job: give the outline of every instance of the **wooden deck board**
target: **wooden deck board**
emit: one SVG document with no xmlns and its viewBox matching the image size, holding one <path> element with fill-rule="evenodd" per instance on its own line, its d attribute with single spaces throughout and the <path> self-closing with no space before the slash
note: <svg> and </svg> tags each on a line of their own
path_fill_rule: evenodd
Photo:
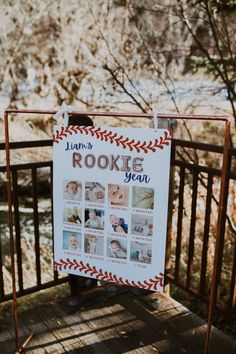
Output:
<svg viewBox="0 0 236 354">
<path fill-rule="evenodd" d="M 103 295 L 93 296 L 78 299 L 78 305 L 72 307 L 68 306 L 68 299 L 58 302 L 52 302 L 26 311 L 21 314 L 21 339 L 25 338 L 31 330 L 35 333 L 25 352 L 30 354 L 53 353 L 79 353 L 84 354 L 97 353 L 101 354 L 124 353 L 140 354 L 151 353 L 180 354 L 186 353 L 193 354 L 203 354 L 206 327 L 206 323 L 177 302 L 163 295 L 153 293 L 145 296 L 141 296 L 130 291 L 125 293 L 116 294 L 116 296 L 107 296 L 105 290 Z M 218 330 L 213 329 L 211 345 L 211 354 L 218 354 L 225 353 L 230 354 L 236 353 L 236 342 Z M 0 332 L 0 353 L 8 354 L 14 353 L 14 335 L 12 319 L 8 319 L 1 323 Z"/>
<path fill-rule="evenodd" d="M 126 298 L 121 298 L 120 301 L 131 312 L 138 315 L 137 316 L 138 321 L 134 322 L 132 326 L 137 332 L 141 339 L 144 344 L 150 344 L 159 352 L 171 353 L 176 354 L 183 353 L 182 348 L 182 342 L 180 345 L 176 339 L 175 333 L 170 336 L 168 326 L 165 321 L 161 321 L 158 317 L 154 316 L 149 304 L 148 302 L 145 307 L 145 304 L 140 299 L 136 298 L 129 294 Z"/>
<path fill-rule="evenodd" d="M 72 336 L 76 338 L 76 342 L 79 341 L 81 345 L 76 344 L 80 349 L 81 354 L 86 349 L 86 353 L 94 353 L 98 350 L 103 353 L 109 353 L 108 348 L 103 344 L 95 331 L 91 330 L 89 324 L 80 317 L 78 312 L 72 313 L 68 313 L 62 310 L 61 306 L 55 306 L 54 309 L 57 314 L 62 318 L 71 331 Z"/>
<path fill-rule="evenodd" d="M 28 333 L 33 332 L 34 334 L 33 338 L 31 339 L 30 344 L 27 348 L 27 353 L 37 353 L 35 352 L 43 353 L 43 349 L 47 353 L 63 353 L 64 351 L 63 347 L 54 334 L 50 327 L 45 322 L 45 315 L 47 314 L 49 320 L 50 317 L 50 312 L 48 312 L 48 306 L 44 306 L 42 307 L 34 308 L 33 311 L 27 311 L 20 316 L 23 326 L 28 329 Z"/>
</svg>

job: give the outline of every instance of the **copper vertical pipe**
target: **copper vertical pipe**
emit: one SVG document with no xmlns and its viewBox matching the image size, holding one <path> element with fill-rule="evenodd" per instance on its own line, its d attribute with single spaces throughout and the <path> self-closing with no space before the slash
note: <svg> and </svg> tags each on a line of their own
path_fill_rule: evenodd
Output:
<svg viewBox="0 0 236 354">
<path fill-rule="evenodd" d="M 8 217 L 10 237 L 10 247 L 11 267 L 12 279 L 13 301 L 13 312 L 15 331 L 15 340 L 16 352 L 19 352 L 19 333 L 18 312 L 17 306 L 16 285 L 15 267 L 14 254 L 14 245 L 13 228 L 13 224 L 12 201 L 12 195 L 11 191 L 12 187 L 11 182 L 10 159 L 9 136 L 8 117 L 8 113 L 4 112 L 5 135 L 6 160 L 7 182 L 8 209 Z"/>
<path fill-rule="evenodd" d="M 224 139 L 224 143 L 223 158 L 221 180 L 220 197 L 218 211 L 217 231 L 216 238 L 215 252 L 213 270 L 210 297 L 208 316 L 207 330 L 206 334 L 204 354 L 209 354 L 210 341 L 211 335 L 211 329 L 214 310 L 216 301 L 217 293 L 217 276 L 218 260 L 220 249 L 220 241 L 221 225 L 223 217 L 223 210 L 224 196 L 226 192 L 227 179 L 229 156 L 230 130 L 230 121 L 226 120 L 225 124 Z"/>
</svg>

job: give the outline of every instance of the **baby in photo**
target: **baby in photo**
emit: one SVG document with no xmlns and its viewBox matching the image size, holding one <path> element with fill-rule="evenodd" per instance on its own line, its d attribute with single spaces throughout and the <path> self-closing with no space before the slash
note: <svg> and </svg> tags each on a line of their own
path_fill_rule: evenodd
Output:
<svg viewBox="0 0 236 354">
<path fill-rule="evenodd" d="M 109 217 L 113 231 L 119 233 L 128 233 L 128 224 L 126 224 L 124 219 L 113 214 Z"/>
<path fill-rule="evenodd" d="M 154 190 L 153 188 L 141 187 L 133 187 L 132 194 L 132 207 L 136 208 L 149 209 L 153 209 L 154 207 Z"/>
<path fill-rule="evenodd" d="M 138 225 L 134 226 L 134 230 L 136 234 L 139 234 L 143 236 L 152 236 L 152 232 L 153 226 L 152 224 L 147 224 L 143 226 Z"/>
<path fill-rule="evenodd" d="M 69 250 L 72 251 L 79 251 L 81 247 L 80 246 L 80 242 L 81 234 L 67 231 L 63 231 L 63 249 Z"/>
<path fill-rule="evenodd" d="M 72 208 L 68 208 L 64 209 L 64 222 L 66 222 L 80 224 L 82 223 L 82 221 L 80 217 L 80 214 L 81 210 L 76 207 Z"/>
<path fill-rule="evenodd" d="M 79 244 L 77 234 L 73 233 L 71 233 L 69 237 L 69 250 L 76 251 L 79 249 Z"/>
<path fill-rule="evenodd" d="M 109 244 L 109 248 L 110 252 L 109 252 L 108 256 L 115 258 L 127 259 L 127 249 L 123 248 L 125 247 L 121 245 L 121 241 L 115 240 L 108 240 Z"/>
<path fill-rule="evenodd" d="M 129 198 L 129 190 L 128 186 L 126 186 L 115 184 L 109 184 L 108 189 L 108 196 L 109 202 L 111 205 L 124 206 L 128 206 Z"/>
<path fill-rule="evenodd" d="M 91 254 L 96 254 L 97 238 L 95 235 L 88 236 L 88 234 L 85 238 L 85 252 Z"/>
<path fill-rule="evenodd" d="M 103 254 L 103 245 L 104 239 L 103 237 L 89 234 L 90 235 L 86 234 L 88 235 L 85 235 L 84 244 L 85 253 L 87 253 L 93 255 L 98 255 L 102 256 Z"/>
<path fill-rule="evenodd" d="M 83 226 L 90 228 L 99 229 L 103 229 L 104 227 L 104 223 L 103 218 L 99 215 L 103 215 L 104 212 L 101 210 L 89 209 L 85 209 L 85 220 L 86 218 L 85 225 Z"/>
<path fill-rule="evenodd" d="M 131 225 L 132 233 L 137 235 L 144 236 L 152 236 L 153 234 L 153 220 L 152 216 L 148 216 L 140 215 L 133 214 L 132 217 L 131 221 Z"/>
<path fill-rule="evenodd" d="M 81 182 L 73 181 L 64 181 L 64 188 L 63 199 L 68 200 L 74 200 L 81 201 L 82 195 L 82 186 Z"/>
<path fill-rule="evenodd" d="M 86 182 L 85 187 L 85 200 L 88 201 L 100 203 L 104 203 L 105 195 L 105 188 L 102 184 L 95 182 Z"/>
</svg>

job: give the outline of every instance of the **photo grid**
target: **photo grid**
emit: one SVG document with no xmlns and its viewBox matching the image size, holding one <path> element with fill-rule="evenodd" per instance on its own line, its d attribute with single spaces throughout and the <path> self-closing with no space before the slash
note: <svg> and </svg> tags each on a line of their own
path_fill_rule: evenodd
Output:
<svg viewBox="0 0 236 354">
<path fill-rule="evenodd" d="M 105 216 L 104 204 L 105 202 L 105 186 L 100 182 L 72 180 L 63 180 L 63 250 L 67 252 L 67 254 L 75 254 L 96 257 L 94 256 L 104 257 L 104 238 Z"/>
<path fill-rule="evenodd" d="M 63 236 L 62 245 L 63 249 L 69 254 L 81 254 L 82 250 L 82 226 L 83 218 L 81 205 L 82 197 L 82 182 L 78 180 L 63 180 Z"/>
<path fill-rule="evenodd" d="M 91 258 L 103 259 L 107 258 L 114 262 L 125 262 L 130 261 L 135 264 L 136 263 L 151 264 L 152 260 L 153 213 L 154 207 L 154 188 L 108 183 L 107 185 L 96 181 L 89 181 L 71 180 L 65 179 L 63 183 L 63 250 L 69 254 L 69 252 Z"/>
<path fill-rule="evenodd" d="M 151 264 L 152 260 L 152 247 L 153 225 L 154 195 L 154 189 L 145 187 L 114 184 L 108 184 L 108 218 L 106 219 L 108 223 L 108 235 L 106 239 L 106 251 L 107 257 L 113 259 L 130 261 L 136 263 Z"/>
</svg>

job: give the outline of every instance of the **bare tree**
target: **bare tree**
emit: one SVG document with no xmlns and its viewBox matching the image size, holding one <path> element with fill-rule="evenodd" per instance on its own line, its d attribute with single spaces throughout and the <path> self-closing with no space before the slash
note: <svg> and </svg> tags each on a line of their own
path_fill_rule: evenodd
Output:
<svg viewBox="0 0 236 354">
<path fill-rule="evenodd" d="M 227 92 L 227 97 L 230 102 L 233 116 L 236 125 L 236 65 L 236 58 L 235 53 L 236 49 L 235 30 L 236 28 L 234 19 L 236 11 L 236 1 L 228 0 L 193 0 L 183 1 L 177 0 L 177 13 L 193 39 L 196 47 L 192 46 L 198 56 L 194 56 L 191 52 L 193 62 L 195 59 L 195 68 L 204 68 L 207 72 L 211 73 L 216 80 L 220 80 L 224 85 Z"/>
</svg>

